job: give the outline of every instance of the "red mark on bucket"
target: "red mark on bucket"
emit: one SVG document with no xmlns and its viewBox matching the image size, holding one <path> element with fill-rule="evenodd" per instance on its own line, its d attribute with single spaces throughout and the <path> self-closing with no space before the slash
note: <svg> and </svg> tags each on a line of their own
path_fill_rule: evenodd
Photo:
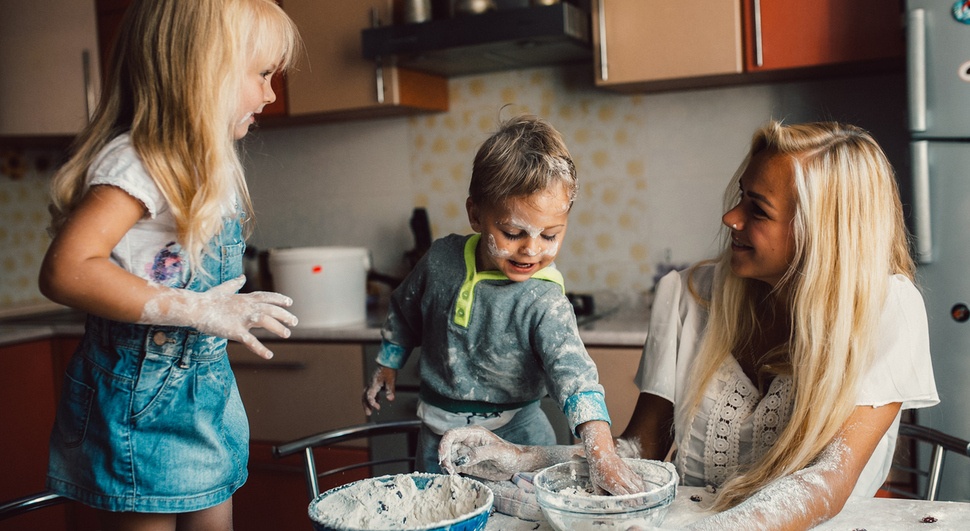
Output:
<svg viewBox="0 0 970 531">
<path fill-rule="evenodd" d="M 320 265 L 314 265 L 311 270 L 313 274 L 318 274 L 323 272 L 323 267 Z"/>
</svg>

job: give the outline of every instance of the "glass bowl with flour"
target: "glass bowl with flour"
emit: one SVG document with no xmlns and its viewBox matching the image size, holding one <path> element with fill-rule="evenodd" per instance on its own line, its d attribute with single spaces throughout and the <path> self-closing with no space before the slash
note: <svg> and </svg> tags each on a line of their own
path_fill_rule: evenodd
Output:
<svg viewBox="0 0 970 531">
<path fill-rule="evenodd" d="M 589 475 L 589 468 L 586 460 L 576 460 L 555 465 L 538 472 L 533 479 L 538 503 L 550 526 L 559 531 L 598 531 L 611 529 L 626 530 L 633 526 L 649 529 L 660 525 L 675 497 L 678 478 L 675 468 L 671 463 L 642 459 L 624 459 L 631 469 L 640 475 L 647 488 L 643 492 L 625 495 L 595 495 Z"/>
<path fill-rule="evenodd" d="M 424 473 L 390 475 L 365 479 L 335 488 L 321 494 L 312 501 L 307 511 L 316 531 L 479 531 L 484 530 L 494 500 L 492 491 L 480 482 L 467 477 Z"/>
</svg>

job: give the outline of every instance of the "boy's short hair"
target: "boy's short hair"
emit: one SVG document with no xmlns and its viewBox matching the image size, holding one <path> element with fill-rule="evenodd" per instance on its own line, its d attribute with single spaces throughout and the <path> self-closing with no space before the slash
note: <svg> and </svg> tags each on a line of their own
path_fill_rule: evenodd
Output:
<svg viewBox="0 0 970 531">
<path fill-rule="evenodd" d="M 482 144 L 475 156 L 468 196 L 476 204 L 486 207 L 494 206 L 511 197 L 530 195 L 542 191 L 559 181 L 567 191 L 571 205 L 578 191 L 578 183 L 576 169 L 560 133 L 548 123 L 532 115 L 520 115 L 503 122 L 498 130 Z"/>
</svg>

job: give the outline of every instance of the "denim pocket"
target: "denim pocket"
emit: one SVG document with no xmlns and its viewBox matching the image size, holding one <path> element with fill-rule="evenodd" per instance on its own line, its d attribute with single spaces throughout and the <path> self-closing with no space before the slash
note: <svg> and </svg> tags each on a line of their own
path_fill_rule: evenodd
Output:
<svg viewBox="0 0 970 531">
<path fill-rule="evenodd" d="M 59 403 L 56 418 L 56 427 L 59 432 L 64 443 L 67 447 L 72 448 L 80 446 L 84 439 L 87 429 L 95 389 L 79 381 L 66 374 L 62 400 Z"/>
<path fill-rule="evenodd" d="M 134 389 L 134 395 L 132 399 L 132 417 L 136 419 L 145 415 L 159 404 L 165 401 L 165 392 L 176 373 L 175 365 L 178 359 L 174 357 L 148 352 L 141 363 L 137 380 Z"/>
<path fill-rule="evenodd" d="M 241 242 L 222 246 L 222 252 L 220 268 L 221 272 L 221 283 L 238 277 L 243 274 L 243 255 L 245 251 L 245 243 Z"/>
</svg>

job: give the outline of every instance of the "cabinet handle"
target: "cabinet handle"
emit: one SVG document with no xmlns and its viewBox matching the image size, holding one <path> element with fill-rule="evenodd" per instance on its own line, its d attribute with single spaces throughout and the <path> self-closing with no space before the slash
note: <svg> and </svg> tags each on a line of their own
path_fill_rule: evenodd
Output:
<svg viewBox="0 0 970 531">
<path fill-rule="evenodd" d="M 88 120 L 90 122 L 96 109 L 97 101 L 92 77 L 91 58 L 90 50 L 86 49 L 82 51 L 82 63 L 83 81 L 85 96 L 85 109 Z"/>
<path fill-rule="evenodd" d="M 912 191 L 913 199 L 912 212 L 917 259 L 918 263 L 926 264 L 934 262 L 934 250 L 932 238 L 932 229 L 930 199 L 930 175 L 928 145 L 928 140 L 911 142 L 912 182 Z"/>
<path fill-rule="evenodd" d="M 376 100 L 378 104 L 384 104 L 384 87 L 382 58 L 378 55 L 375 59 Z M 372 7 L 371 12 L 371 21 L 372 27 L 377 28 L 381 25 L 379 13 L 377 7 Z"/>
<path fill-rule="evenodd" d="M 605 4 L 606 0 L 597 0 L 598 7 L 597 8 L 598 17 L 599 41 L 600 71 L 600 79 L 605 82 L 608 78 L 608 59 L 606 37 L 606 13 Z"/>
<path fill-rule="evenodd" d="M 755 64 L 757 68 L 763 66 L 763 53 L 762 28 L 760 0 L 753 0 L 753 12 L 754 34 L 754 44 Z"/>
<path fill-rule="evenodd" d="M 907 65 L 910 131 L 925 131 L 927 127 L 926 98 L 926 38 L 925 15 L 924 9 L 913 9 L 907 13 Z"/>
</svg>

